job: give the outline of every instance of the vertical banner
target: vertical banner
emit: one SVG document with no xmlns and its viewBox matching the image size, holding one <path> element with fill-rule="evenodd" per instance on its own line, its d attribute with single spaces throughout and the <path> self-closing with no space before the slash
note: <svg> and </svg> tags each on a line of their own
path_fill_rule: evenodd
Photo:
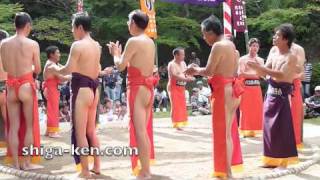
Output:
<svg viewBox="0 0 320 180">
<path fill-rule="evenodd" d="M 141 10 L 147 14 L 149 18 L 149 23 L 147 29 L 146 28 L 145 32 L 150 38 L 156 39 L 157 37 L 157 33 L 156 22 L 155 15 L 156 15 L 154 6 L 155 0 L 140 0 L 140 2 Z"/>
<path fill-rule="evenodd" d="M 231 10 L 232 6 L 232 0 L 225 0 L 225 2 L 223 2 L 223 17 L 224 33 L 226 35 L 232 35 L 232 17 L 231 12 L 232 14 Z M 238 0 L 234 0 L 236 1 Z"/>
<path fill-rule="evenodd" d="M 245 32 L 246 28 L 246 22 L 245 5 L 245 1 L 243 0 L 234 0 L 232 9 L 233 19 L 233 25 L 234 29 L 238 32 Z"/>
<path fill-rule="evenodd" d="M 78 0 L 77 3 L 77 12 L 83 12 L 83 0 Z"/>
</svg>

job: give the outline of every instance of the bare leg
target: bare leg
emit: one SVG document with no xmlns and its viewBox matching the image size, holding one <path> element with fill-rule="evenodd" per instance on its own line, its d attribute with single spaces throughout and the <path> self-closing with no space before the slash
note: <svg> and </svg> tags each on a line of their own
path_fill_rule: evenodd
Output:
<svg viewBox="0 0 320 180">
<path fill-rule="evenodd" d="M 24 145 L 25 147 L 29 147 L 34 143 L 33 128 L 33 116 L 34 118 L 33 111 L 33 104 L 34 106 L 33 97 L 33 90 L 30 84 L 25 84 L 21 86 L 19 90 L 19 99 L 22 103 L 22 104 L 24 115 L 26 122 L 26 133 L 24 141 Z M 25 167 L 23 168 L 31 170 L 31 169 L 40 168 L 35 165 L 32 165 L 31 162 L 31 156 L 26 156 L 25 159 L 24 165 Z"/>
<path fill-rule="evenodd" d="M 232 177 L 232 173 L 231 169 L 232 163 L 233 145 L 232 134 L 232 124 L 234 119 L 233 118 L 236 112 L 236 108 L 238 107 L 240 100 L 238 99 L 234 99 L 232 96 L 232 89 L 231 85 L 226 85 L 225 90 L 225 103 L 226 123 L 226 129 L 227 157 L 227 175 L 228 177 Z"/>
<path fill-rule="evenodd" d="M 7 116 L 6 111 L 6 98 L 4 93 L 1 93 L 0 96 L 0 100 L 1 98 L 0 102 L 1 114 L 6 125 Z"/>
<path fill-rule="evenodd" d="M 90 142 L 91 142 L 91 145 L 96 148 L 100 148 L 100 145 L 99 140 L 96 134 L 96 125 L 95 127 L 96 121 L 96 113 L 99 96 L 99 92 L 98 89 L 97 89 L 94 101 L 92 105 L 91 105 L 88 113 L 87 132 L 86 132 Z M 92 170 L 91 171 L 96 174 L 99 174 L 100 172 L 100 158 L 98 155 L 94 155 L 94 165 Z"/>
<path fill-rule="evenodd" d="M 18 156 L 18 148 L 19 144 L 18 131 L 20 127 L 20 104 L 15 94 L 15 92 L 13 88 L 9 88 L 7 96 L 7 100 L 8 112 L 10 126 L 8 134 L 8 139 L 10 139 L 9 143 L 9 147 L 12 154 L 13 162 L 13 166 L 18 169 L 20 169 L 19 161 Z"/>
<path fill-rule="evenodd" d="M 87 122 L 89 107 L 92 103 L 94 98 L 93 94 L 89 88 L 80 88 L 78 94 L 75 104 L 75 129 L 77 145 L 80 148 L 88 147 L 88 142 L 86 137 L 87 131 Z M 89 178 L 91 177 L 88 166 L 88 157 L 86 156 L 80 156 L 81 166 L 81 172 L 80 177 Z"/>
<path fill-rule="evenodd" d="M 148 115 L 148 111 L 150 104 L 149 100 L 151 95 L 149 90 L 145 87 L 144 86 L 140 86 L 134 103 L 133 118 L 134 116 L 134 125 L 136 133 L 137 143 L 138 148 L 139 152 L 139 159 L 141 163 L 141 170 L 138 177 L 139 178 L 143 179 L 144 178 L 150 178 L 150 166 L 149 162 L 150 158 L 150 144 L 146 128 L 148 119 L 147 117 Z"/>
</svg>

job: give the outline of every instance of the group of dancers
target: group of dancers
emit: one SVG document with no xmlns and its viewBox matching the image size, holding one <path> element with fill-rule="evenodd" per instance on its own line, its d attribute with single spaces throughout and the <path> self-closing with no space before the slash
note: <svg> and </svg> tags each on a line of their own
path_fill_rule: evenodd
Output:
<svg viewBox="0 0 320 180">
<path fill-rule="evenodd" d="M 195 80 L 194 76 L 206 76 L 212 90 L 211 106 L 212 110 L 214 176 L 224 178 L 232 176 L 231 166 L 242 164 L 242 156 L 236 119 L 236 110 L 240 104 L 240 132 L 245 136 L 254 136 L 257 131 L 263 130 L 264 153 L 263 162 L 265 166 L 278 167 L 285 167 L 289 164 L 298 161 L 297 145 L 301 145 L 302 100 L 299 96 L 304 58 L 303 48 L 294 43 L 294 32 L 292 24 L 283 24 L 276 28 L 273 40 L 273 45 L 265 65 L 262 58 L 258 57 L 259 41 L 254 38 L 249 41 L 250 54 L 241 57 L 230 37 L 224 36 L 221 23 L 215 16 L 210 16 L 201 23 L 201 29 L 204 39 L 208 45 L 212 46 L 206 67 L 200 67 L 194 64 L 187 66 L 184 61 L 184 49 L 178 48 L 173 51 L 174 59 L 168 64 L 169 75 L 168 90 L 171 103 L 171 114 L 174 127 L 178 129 L 187 124 L 187 113 L 184 93 L 186 83 Z M 40 161 L 40 156 L 22 156 L 22 148 L 31 146 L 40 147 L 40 135 L 38 113 L 38 108 L 34 75 L 41 73 L 40 56 L 40 51 L 38 43 L 28 38 L 32 27 L 31 18 L 26 12 L 16 13 L 15 20 L 16 34 L 3 40 L 0 47 L 0 80 L 6 81 L 5 86 L 6 91 L 1 93 L 1 109 L 6 120 L 5 134 L 8 145 L 8 153 L 6 158 L 15 168 L 25 170 L 37 168 L 36 164 Z M 100 66 L 101 45 L 90 37 L 91 25 L 91 18 L 85 13 L 78 13 L 73 16 L 72 31 L 75 41 L 72 45 L 67 62 L 64 66 L 58 65 L 59 53 L 56 47 L 47 48 L 48 60 L 44 68 L 45 92 L 48 102 L 48 119 L 55 119 L 58 98 L 57 85 L 60 81 L 71 81 L 72 96 L 71 101 L 72 123 L 71 143 L 78 148 L 92 147 L 99 148 L 100 144 L 96 134 L 96 111 L 99 97 L 98 84 L 98 76 L 102 74 L 108 74 L 112 72 L 112 68 L 106 68 L 102 71 Z M 107 47 L 118 70 L 122 71 L 126 68 L 128 73 L 127 93 L 129 112 L 129 120 L 130 147 L 137 147 L 139 154 L 131 156 L 132 172 L 139 179 L 151 179 L 150 164 L 155 158 L 152 127 L 153 113 L 152 109 L 154 92 L 154 88 L 160 78 L 155 75 L 155 62 L 156 48 L 153 40 L 145 34 L 149 19 L 147 15 L 139 10 L 134 10 L 129 14 L 127 24 L 131 37 L 127 42 L 123 51 L 120 42 L 108 42 Z M 93 169 L 88 167 L 88 156 L 75 154 L 74 159 L 80 171 L 80 177 L 89 178 L 94 174 L 100 174 L 100 156 L 94 155 Z M 267 77 L 269 84 L 263 107 L 262 96 L 259 80 L 260 77 Z M 53 136 L 58 127 L 56 123 L 52 123 L 46 131 Z"/>
</svg>

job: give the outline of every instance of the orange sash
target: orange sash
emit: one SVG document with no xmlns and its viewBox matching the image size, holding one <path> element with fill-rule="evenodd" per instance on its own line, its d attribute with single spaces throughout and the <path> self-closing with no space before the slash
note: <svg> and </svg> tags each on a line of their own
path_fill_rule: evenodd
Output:
<svg viewBox="0 0 320 180">
<path fill-rule="evenodd" d="M 301 128 L 303 120 L 302 118 L 303 108 L 303 103 L 301 91 L 301 82 L 299 79 L 295 79 L 293 84 L 294 84 L 293 92 L 291 98 L 291 111 L 294 129 L 294 131 L 296 143 L 297 148 L 299 149 L 303 147 L 302 140 L 301 132 Z"/>
<path fill-rule="evenodd" d="M 244 92 L 241 97 L 240 110 L 240 130 L 241 134 L 245 137 L 254 137 L 257 133 L 261 133 L 262 129 L 263 111 L 263 101 L 262 94 L 259 81 L 258 79 L 246 79 L 245 82 Z M 249 83 L 252 82 L 252 84 Z"/>
<path fill-rule="evenodd" d="M 8 75 L 7 86 L 7 87 L 11 87 L 14 88 L 16 96 L 18 96 L 19 89 L 23 84 L 28 83 L 30 84 L 33 90 L 32 94 L 33 98 L 33 144 L 34 148 L 40 148 L 40 135 L 39 120 L 38 107 L 38 103 L 36 93 L 36 86 L 33 77 L 33 73 L 29 73 L 24 75 L 17 78 Z M 24 146 L 24 142 L 26 130 L 26 124 L 22 106 L 21 105 L 20 114 L 20 126 L 18 134 L 19 139 L 19 143 L 18 152 L 19 158 L 22 158 L 22 149 Z M 10 149 L 8 147 L 7 156 L 5 159 L 5 163 L 12 163 L 12 157 Z M 40 160 L 40 156 L 32 156 L 32 160 L 31 158 L 32 163 L 38 163 Z M 9 132 L 10 126 L 8 112 L 8 108 L 7 110 L 7 132 Z"/>
<path fill-rule="evenodd" d="M 185 95 L 185 88 L 186 87 L 177 85 L 177 81 L 173 78 L 172 77 L 169 81 L 169 90 L 168 88 L 171 106 L 171 116 L 174 129 L 175 128 L 177 128 L 182 127 L 187 125 L 187 120 L 188 118 L 187 113 L 187 109 Z"/>
<path fill-rule="evenodd" d="M 57 78 L 49 78 L 51 79 L 47 79 L 44 83 L 44 87 L 47 91 L 47 133 L 52 133 L 59 132 L 59 103 L 60 93 L 58 89 L 59 79 Z"/>
<path fill-rule="evenodd" d="M 211 86 L 213 90 L 212 98 L 214 98 L 213 114 L 212 118 L 213 124 L 212 122 L 213 128 L 213 143 L 214 150 L 213 154 L 214 164 L 214 171 L 213 176 L 217 177 L 221 177 L 223 178 L 227 177 L 227 156 L 226 133 L 226 125 L 225 102 L 224 98 L 225 94 L 225 90 L 224 88 L 227 83 L 232 83 L 233 93 L 233 97 L 239 98 L 243 91 L 243 85 L 241 80 L 236 78 L 225 78 L 221 76 L 215 76 L 211 77 L 208 81 Z M 232 155 L 232 164 L 236 165 L 237 164 L 241 164 L 242 158 L 240 160 L 241 154 L 241 148 L 240 146 L 236 146 Z M 236 134 L 232 133 L 233 143 L 237 143 L 240 145 L 239 138 Z M 233 125 L 232 129 L 236 129 L 236 122 L 233 117 Z M 239 152 L 234 152 L 237 150 Z"/>
</svg>

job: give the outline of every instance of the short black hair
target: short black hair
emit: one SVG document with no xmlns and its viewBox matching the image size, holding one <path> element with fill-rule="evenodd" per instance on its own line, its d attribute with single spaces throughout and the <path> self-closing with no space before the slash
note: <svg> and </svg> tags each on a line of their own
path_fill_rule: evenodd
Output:
<svg viewBox="0 0 320 180">
<path fill-rule="evenodd" d="M 250 47 L 253 43 L 258 43 L 256 44 L 260 45 L 260 42 L 258 38 L 251 38 L 248 42 L 248 46 Z"/>
<path fill-rule="evenodd" d="M 73 25 L 78 28 L 81 25 L 82 26 L 84 31 L 88 32 L 91 31 L 91 25 L 92 27 L 91 20 L 91 19 L 89 15 L 85 12 L 83 12 L 79 13 L 73 14 Z"/>
<path fill-rule="evenodd" d="M 53 54 L 58 50 L 59 50 L 57 46 L 50 46 L 46 48 L 46 52 L 48 60 L 50 58 L 51 54 Z"/>
<path fill-rule="evenodd" d="M 16 12 L 15 18 L 14 20 L 16 29 L 21 29 L 25 27 L 27 23 L 31 23 L 30 24 L 32 23 L 31 17 L 28 13 L 24 12 L 18 12 L 17 14 Z"/>
<path fill-rule="evenodd" d="M 219 36 L 219 35 L 223 34 L 223 31 L 222 26 L 220 21 L 216 16 L 212 15 L 211 16 L 202 21 L 201 25 L 206 32 L 210 32 L 210 31 L 214 33 Z"/>
<path fill-rule="evenodd" d="M 179 55 L 180 51 L 185 49 L 181 47 L 178 47 L 176 48 L 172 51 L 173 55 L 174 56 Z"/>
<path fill-rule="evenodd" d="M 291 48 L 291 46 L 295 38 L 295 34 L 293 25 L 288 23 L 284 23 L 286 24 L 281 24 L 281 25 L 275 28 L 275 32 L 280 31 L 283 37 L 283 38 L 288 40 L 288 47 Z"/>
<path fill-rule="evenodd" d="M 140 29 L 144 30 L 148 27 L 149 19 L 148 15 L 140 10 L 136 10 L 132 11 L 129 15 L 129 19 L 132 19 L 135 23 Z"/>
<path fill-rule="evenodd" d="M 6 31 L 2 30 L 0 30 L 0 41 L 1 41 L 6 38 L 10 36 L 9 35 Z"/>
</svg>

